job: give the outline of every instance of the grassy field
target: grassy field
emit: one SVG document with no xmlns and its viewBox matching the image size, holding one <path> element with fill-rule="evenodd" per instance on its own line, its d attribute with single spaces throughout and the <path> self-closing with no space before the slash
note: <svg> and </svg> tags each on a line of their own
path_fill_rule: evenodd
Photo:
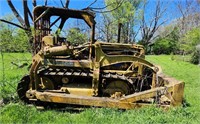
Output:
<svg viewBox="0 0 200 124">
<path fill-rule="evenodd" d="M 189 63 L 176 60 L 171 60 L 171 56 L 161 55 L 163 56 L 147 56 L 147 60 L 159 65 L 163 68 L 164 73 L 174 77 L 185 82 L 185 95 L 184 95 L 186 102 L 184 107 L 172 108 L 168 111 L 165 111 L 162 109 L 154 107 L 144 108 L 133 110 L 122 111 L 122 110 L 103 108 L 88 108 L 81 111 L 75 111 L 67 110 L 63 111 L 53 110 L 38 110 L 34 107 L 26 106 L 19 102 L 16 95 L 15 90 L 18 82 L 22 76 L 28 72 L 26 67 L 20 68 L 10 63 L 13 62 L 18 65 L 22 65 L 24 63 L 30 63 L 31 54 L 25 54 L 14 53 L 10 54 L 4 54 L 4 62 L 5 68 L 3 72 L 2 59 L 0 56 L 0 98 L 7 98 L 7 100 L 11 100 L 11 102 L 5 105 L 0 107 L 0 123 L 76 123 L 96 123 L 100 124 L 109 123 L 115 124 L 116 123 L 130 124 L 135 123 L 153 123 L 175 123 L 193 123 L 200 124 L 200 67 Z"/>
</svg>

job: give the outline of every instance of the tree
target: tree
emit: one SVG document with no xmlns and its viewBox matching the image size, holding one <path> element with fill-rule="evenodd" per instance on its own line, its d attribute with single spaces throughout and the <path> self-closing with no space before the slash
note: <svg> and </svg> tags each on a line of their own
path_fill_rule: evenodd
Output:
<svg viewBox="0 0 200 124">
<path fill-rule="evenodd" d="M 121 38 L 123 43 L 124 42 L 126 43 L 135 41 L 135 36 L 134 28 L 137 18 L 133 18 L 136 16 L 136 11 L 137 11 L 139 6 L 141 2 L 141 0 L 125 0 L 127 1 L 120 0 L 122 1 L 116 0 L 106 0 L 105 3 L 109 11 L 110 10 L 114 10 L 109 13 L 113 20 L 106 24 L 110 25 L 111 23 L 115 25 L 116 26 L 112 28 L 115 32 L 115 37 L 115 39 L 118 34 L 117 33 L 118 25 L 120 25 L 122 26 L 121 35 L 120 40 Z M 113 37 L 114 37 L 114 36 L 110 36 Z M 114 21 L 115 20 L 117 21 Z"/>
<path fill-rule="evenodd" d="M 0 23 L 0 51 L 2 52 L 9 51 L 7 50 L 11 49 L 11 47 L 12 43 L 11 43 L 13 40 L 12 34 L 14 29 L 13 27 L 5 23 L 1 22 Z M 5 18 L 7 20 L 12 21 L 14 19 L 13 15 L 9 15 L 2 17 Z"/>
<path fill-rule="evenodd" d="M 1 52 L 25 52 L 30 51 L 30 45 L 28 41 L 28 38 L 24 30 L 20 29 L 13 29 L 5 26 L 5 27 L 0 29 L 0 48 Z"/>
<path fill-rule="evenodd" d="M 157 39 L 153 46 L 153 50 L 152 51 L 153 53 L 158 55 L 159 54 L 167 54 L 176 53 L 176 52 L 178 48 L 177 43 L 173 40 L 167 39 L 169 38 L 161 38 Z"/>
<path fill-rule="evenodd" d="M 171 49 L 170 40 L 164 38 L 161 38 L 157 39 L 153 46 L 153 48 L 152 52 L 157 55 L 162 54 L 170 54 L 171 53 Z"/>
<path fill-rule="evenodd" d="M 192 54 L 190 61 L 191 63 L 196 64 L 200 64 L 200 50 L 199 50 L 196 48 Z"/>
<path fill-rule="evenodd" d="M 177 20 L 178 22 L 177 24 L 180 28 L 180 35 L 184 35 L 188 31 L 199 26 L 200 26 L 200 20 L 199 22 L 200 16 L 199 11 L 200 13 L 200 8 L 198 2 L 199 1 L 189 0 L 181 0 L 183 1 L 179 1 L 175 2 L 175 4 L 177 7 L 178 11 L 181 15 L 181 17 Z"/>
<path fill-rule="evenodd" d="M 21 29 L 17 28 L 14 27 L 5 23 L 0 22 L 0 50 L 3 52 L 25 52 L 30 51 L 29 49 L 28 36 L 27 36 L 25 31 Z M 9 21 L 12 21 L 14 18 L 14 16 L 10 14 L 7 15 L 3 17 L 3 18 Z"/>
<path fill-rule="evenodd" d="M 31 20 L 33 23 L 34 19 L 33 21 L 33 16 L 30 10 L 28 5 L 28 1 L 26 0 L 22 0 L 23 8 L 23 12 L 20 12 L 24 14 L 23 15 L 19 14 L 19 13 L 16 8 L 16 6 L 14 6 L 11 0 L 7 0 L 7 2 L 16 19 L 18 20 L 19 24 L 5 19 L 0 19 L 1 22 L 4 22 L 15 26 L 24 30 L 25 32 L 25 36 L 26 34 L 28 39 L 29 44 L 33 47 L 32 51 L 33 55 L 36 48 L 37 50 L 37 44 L 40 44 L 36 42 L 34 44 L 33 40 L 33 34 L 31 28 L 31 22 L 30 24 Z M 60 0 L 60 2 L 63 8 L 68 8 L 70 0 L 66 0 L 64 5 L 62 0 Z M 32 3 L 33 7 L 37 6 L 37 4 L 36 0 L 33 0 Z M 48 2 L 48 0 L 45 0 L 44 2 L 44 6 L 47 6 Z M 57 28 L 62 30 L 62 28 L 60 28 L 62 24 L 60 22 L 60 26 Z"/>
<path fill-rule="evenodd" d="M 176 26 L 169 34 L 163 37 L 158 38 L 153 45 L 153 50 L 151 51 L 155 54 L 168 54 L 175 53 L 177 52 L 179 48 L 178 47 L 178 42 L 177 42 L 179 39 L 179 34 L 178 29 Z"/>
<path fill-rule="evenodd" d="M 31 52 L 31 47 L 28 41 L 29 40 L 28 36 L 27 36 L 25 31 L 21 29 L 17 29 L 13 35 L 13 40 L 14 38 L 13 43 L 15 53 L 16 52 Z"/>
<path fill-rule="evenodd" d="M 99 16 L 101 16 L 101 20 L 100 18 L 98 22 L 99 26 L 96 26 L 98 31 L 100 32 L 95 34 L 99 35 L 98 38 L 98 39 L 108 42 L 116 42 L 116 38 L 115 38 L 117 33 L 116 31 L 117 29 L 116 24 L 112 16 L 110 16 L 110 13 L 103 13 Z"/>
<path fill-rule="evenodd" d="M 86 34 L 82 33 L 80 29 L 78 28 L 73 28 L 69 29 L 67 36 L 67 40 L 73 45 L 83 44 L 83 43 L 87 42 L 89 38 L 88 38 Z"/>
<path fill-rule="evenodd" d="M 200 45 L 200 28 L 196 28 L 188 32 L 182 37 L 180 41 L 180 45 L 181 49 L 187 53 L 192 53 L 195 49 L 195 48 L 199 43 Z"/>
<path fill-rule="evenodd" d="M 164 8 L 164 2 L 161 2 L 161 0 L 158 0 L 156 1 L 155 10 L 153 9 L 155 11 L 151 17 L 152 17 L 151 19 L 147 19 L 145 14 L 146 14 L 147 9 L 148 1 L 145 1 L 143 5 L 143 10 L 144 12 L 142 14 L 142 18 L 140 24 L 142 38 L 140 42 L 140 43 L 146 47 L 147 47 L 153 37 L 155 33 L 159 28 L 162 25 L 167 21 L 167 19 L 163 20 L 161 20 L 166 11 L 167 7 L 165 6 Z"/>
</svg>

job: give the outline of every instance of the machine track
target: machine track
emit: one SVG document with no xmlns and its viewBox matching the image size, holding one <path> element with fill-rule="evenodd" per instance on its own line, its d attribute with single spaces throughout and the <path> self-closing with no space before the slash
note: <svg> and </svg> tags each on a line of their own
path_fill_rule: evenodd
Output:
<svg viewBox="0 0 200 124">
<path fill-rule="evenodd" d="M 37 72 L 40 76 L 70 76 L 85 77 L 92 77 L 93 75 L 93 73 L 89 71 L 78 69 L 58 69 L 46 68 L 48 69 L 43 68 L 41 69 Z M 103 72 L 103 74 L 102 72 L 100 76 L 103 80 L 103 78 L 106 79 L 120 80 L 125 81 L 131 84 L 133 84 L 134 83 L 132 79 L 124 75 L 120 75 L 116 73 L 107 73 Z"/>
<path fill-rule="evenodd" d="M 127 95 L 131 93 L 134 93 L 135 91 L 134 81 L 130 78 L 122 74 L 121 75 L 117 73 L 109 73 L 101 72 L 100 75 L 100 80 L 102 80 L 102 85 L 104 90 L 101 90 L 101 91 L 100 95 L 101 93 L 104 97 L 105 94 L 109 94 L 110 95 L 105 95 L 109 97 L 116 92 L 120 92 L 120 91 Z M 55 68 L 57 69 L 49 68 L 42 68 L 37 72 L 40 77 L 57 76 L 66 77 L 64 76 L 76 78 L 76 77 L 82 78 L 80 77 L 87 78 L 93 78 L 93 72 L 92 72 L 88 70 L 84 70 L 79 68 L 79 69 L 72 68 L 64 69 L 63 68 L 61 69 Z"/>
<path fill-rule="evenodd" d="M 23 77 L 18 84 L 17 89 L 17 93 L 20 99 L 21 100 L 25 103 L 29 103 L 29 101 L 27 97 L 26 96 L 26 91 L 28 91 L 30 82 L 30 78 L 29 75 L 27 75 Z"/>
</svg>

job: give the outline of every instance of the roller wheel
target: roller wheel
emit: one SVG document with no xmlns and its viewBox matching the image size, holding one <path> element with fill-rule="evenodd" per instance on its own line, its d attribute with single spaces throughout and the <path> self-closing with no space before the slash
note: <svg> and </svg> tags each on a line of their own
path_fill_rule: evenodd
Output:
<svg viewBox="0 0 200 124">
<path fill-rule="evenodd" d="M 25 103 L 29 103 L 29 100 L 26 96 L 26 91 L 28 91 L 30 82 L 30 78 L 29 75 L 27 75 L 23 77 L 18 84 L 17 89 L 17 93 L 19 97 L 19 99 Z"/>
<path fill-rule="evenodd" d="M 109 97 L 113 96 L 116 92 L 120 92 L 122 96 L 123 95 L 128 95 L 129 93 L 130 95 L 131 89 L 126 82 L 118 80 L 113 80 L 115 81 L 111 81 L 110 84 L 109 82 L 104 91 L 105 96 L 109 96 Z"/>
</svg>

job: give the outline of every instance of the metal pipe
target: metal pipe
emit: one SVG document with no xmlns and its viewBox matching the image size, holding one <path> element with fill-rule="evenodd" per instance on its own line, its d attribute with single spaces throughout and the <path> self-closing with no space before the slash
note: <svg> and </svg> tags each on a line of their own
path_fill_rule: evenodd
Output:
<svg viewBox="0 0 200 124">
<path fill-rule="evenodd" d="M 118 40 L 117 38 L 118 41 L 116 42 L 120 43 L 120 39 L 121 29 L 122 23 L 118 23 Z"/>
<path fill-rule="evenodd" d="M 49 7 L 48 9 L 41 14 L 38 18 L 34 20 L 34 24 L 35 23 L 47 14 L 50 9 Z"/>
</svg>

